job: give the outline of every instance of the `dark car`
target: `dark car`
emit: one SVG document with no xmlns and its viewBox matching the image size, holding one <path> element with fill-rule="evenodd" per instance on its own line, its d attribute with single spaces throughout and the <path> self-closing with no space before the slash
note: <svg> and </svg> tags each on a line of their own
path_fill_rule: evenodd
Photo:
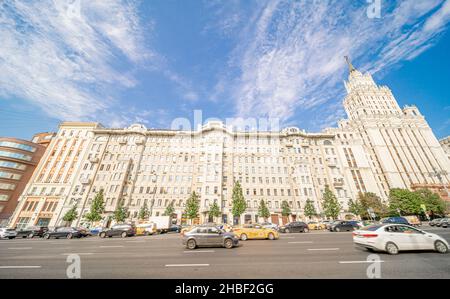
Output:
<svg viewBox="0 0 450 299">
<path fill-rule="evenodd" d="M 82 233 L 76 228 L 70 227 L 58 227 L 54 229 L 55 230 L 45 232 L 43 236 L 43 238 L 47 239 L 54 238 L 58 239 L 61 238 L 71 239 L 74 238 L 79 238 L 83 237 Z"/>
<path fill-rule="evenodd" d="M 182 226 L 180 225 L 171 225 L 169 228 L 168 232 L 173 232 L 180 233 L 182 228 Z"/>
<path fill-rule="evenodd" d="M 49 230 L 48 227 L 40 226 L 30 226 L 32 227 L 28 227 L 18 230 L 17 231 L 17 238 L 26 238 L 43 237 L 45 233 Z"/>
<path fill-rule="evenodd" d="M 345 221 L 339 220 L 332 223 L 331 224 L 329 228 L 330 231 L 335 232 L 348 231 L 352 231 L 357 229 L 357 226 L 351 221 Z"/>
<path fill-rule="evenodd" d="M 136 234 L 136 230 L 135 227 L 129 224 L 116 224 L 109 229 L 105 229 L 103 230 L 99 233 L 99 237 L 103 238 L 108 237 L 110 238 L 115 236 L 119 236 L 123 238 L 134 236 Z"/>
<path fill-rule="evenodd" d="M 188 248 L 192 250 L 198 247 L 224 247 L 228 249 L 238 246 L 239 240 L 237 236 L 233 233 L 222 230 L 217 227 L 207 226 L 201 226 L 195 228 L 188 232 L 184 234 L 182 240 L 182 244 Z"/>
<path fill-rule="evenodd" d="M 304 233 L 309 232 L 309 229 L 307 224 L 303 222 L 293 222 L 289 223 L 280 227 L 279 230 L 282 233 L 300 233 L 298 232 Z"/>
<path fill-rule="evenodd" d="M 399 217 L 390 217 L 381 219 L 380 222 L 386 224 L 399 224 L 410 225 L 410 224 L 406 218 L 398 216 Z"/>
</svg>

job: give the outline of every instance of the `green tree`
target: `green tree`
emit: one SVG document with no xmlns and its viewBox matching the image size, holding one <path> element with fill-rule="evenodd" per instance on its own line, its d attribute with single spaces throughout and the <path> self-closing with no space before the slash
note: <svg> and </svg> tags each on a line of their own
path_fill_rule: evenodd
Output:
<svg viewBox="0 0 450 299">
<path fill-rule="evenodd" d="M 428 189 L 420 189 L 414 192 L 415 193 L 419 196 L 421 200 L 421 204 L 423 204 L 426 206 L 426 210 L 427 212 L 431 212 L 431 214 L 444 215 L 446 211 L 446 205 L 445 201 L 441 198 L 439 194 L 433 192 Z"/>
<path fill-rule="evenodd" d="M 337 199 L 333 192 L 330 190 L 328 186 L 326 186 L 325 189 L 323 196 L 322 205 L 324 213 L 327 217 L 334 219 L 338 218 L 341 208 L 340 204 Z"/>
<path fill-rule="evenodd" d="M 372 209 L 376 216 L 381 218 L 389 215 L 389 209 L 381 200 L 376 194 L 369 192 L 366 193 L 359 193 L 358 198 L 358 200 L 361 206 L 361 212 L 360 216 L 365 219 L 367 219 L 371 218 L 368 212 L 368 208 Z"/>
<path fill-rule="evenodd" d="M 419 194 L 410 191 L 406 189 L 391 189 L 389 196 L 390 202 L 389 207 L 391 215 L 398 215 L 400 210 L 400 215 L 416 215 L 421 214 L 421 206 L 422 200 Z"/>
<path fill-rule="evenodd" d="M 313 202 L 309 199 L 307 199 L 304 209 L 304 215 L 309 218 L 310 218 L 317 215 L 317 213 L 314 206 Z"/>
<path fill-rule="evenodd" d="M 232 212 L 233 216 L 238 218 L 239 219 L 242 214 L 246 211 L 247 205 L 245 199 L 243 195 L 242 189 L 240 184 L 238 180 L 234 186 L 233 190 L 232 199 Z"/>
<path fill-rule="evenodd" d="M 217 218 L 221 215 L 221 211 L 219 206 L 216 201 L 211 206 L 208 213 L 209 215 L 209 216 L 213 217 L 213 220 Z"/>
<path fill-rule="evenodd" d="M 362 205 L 360 201 L 358 199 L 354 201 L 352 200 L 354 199 L 350 199 L 348 203 L 348 211 L 353 214 L 359 216 L 363 217 L 361 216 L 364 214 L 364 210 Z"/>
<path fill-rule="evenodd" d="M 104 200 L 103 189 L 101 189 L 96 195 L 91 205 L 90 210 L 84 217 L 85 219 L 91 223 L 97 222 L 103 219 L 102 215 L 104 212 Z"/>
<path fill-rule="evenodd" d="M 261 198 L 260 203 L 258 209 L 258 216 L 263 218 L 265 222 L 270 216 L 270 212 L 264 200 L 262 199 Z"/>
<path fill-rule="evenodd" d="M 113 219 L 118 223 L 123 223 L 127 217 L 127 212 L 128 212 L 127 208 L 124 207 L 123 203 L 119 205 L 114 212 Z"/>
<path fill-rule="evenodd" d="M 184 214 L 185 214 L 186 218 L 190 220 L 194 219 L 198 217 L 199 209 L 200 208 L 199 199 L 196 193 L 194 192 L 193 191 L 191 195 L 186 202 L 186 206 Z"/>
<path fill-rule="evenodd" d="M 281 207 L 282 211 L 282 216 L 289 217 L 287 216 L 291 215 L 291 210 L 289 205 L 287 201 L 282 201 Z"/>
<path fill-rule="evenodd" d="M 65 215 L 64 214 L 63 220 L 69 225 L 71 225 L 72 222 L 78 218 L 78 213 L 76 209 L 77 208 L 75 204 L 70 210 L 69 209 Z"/>
<path fill-rule="evenodd" d="M 138 216 L 138 219 L 143 220 L 147 219 L 149 215 L 149 212 L 146 201 L 143 206 L 140 208 Z"/>
<path fill-rule="evenodd" d="M 172 216 L 175 211 L 174 206 L 173 200 L 172 202 L 170 202 L 168 206 L 166 208 L 164 214 L 163 212 L 163 216 Z"/>
</svg>

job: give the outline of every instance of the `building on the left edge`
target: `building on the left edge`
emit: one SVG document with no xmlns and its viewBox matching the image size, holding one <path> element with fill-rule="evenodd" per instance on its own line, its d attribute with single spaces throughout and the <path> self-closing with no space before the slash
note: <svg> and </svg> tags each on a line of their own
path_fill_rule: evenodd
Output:
<svg viewBox="0 0 450 299">
<path fill-rule="evenodd" d="M 14 212 L 18 203 L 19 198 L 28 182 L 32 176 L 35 169 L 46 150 L 46 146 L 54 136 L 54 133 L 41 133 L 34 136 L 32 141 L 28 141 L 14 138 L 0 137 L 0 226 L 4 226 L 8 224 L 9 220 Z"/>
</svg>

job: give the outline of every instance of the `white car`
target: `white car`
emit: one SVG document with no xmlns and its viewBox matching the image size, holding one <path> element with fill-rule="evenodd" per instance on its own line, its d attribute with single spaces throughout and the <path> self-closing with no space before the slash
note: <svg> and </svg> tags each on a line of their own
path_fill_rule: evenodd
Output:
<svg viewBox="0 0 450 299">
<path fill-rule="evenodd" d="M 0 239 L 8 238 L 9 239 L 13 239 L 17 236 L 17 232 L 13 229 L 7 228 L 0 228 Z"/>
<path fill-rule="evenodd" d="M 260 223 L 260 225 L 264 228 L 266 228 L 278 230 L 279 226 L 276 224 L 275 224 L 268 222 L 263 222 L 265 223 Z"/>
<path fill-rule="evenodd" d="M 353 232 L 353 240 L 355 245 L 372 250 L 386 252 L 390 254 L 397 254 L 401 251 L 418 250 L 433 250 L 443 254 L 448 252 L 449 246 L 448 242 L 440 236 L 420 230 L 411 226 L 399 224 L 382 224 L 378 225 L 372 225 Z"/>
</svg>

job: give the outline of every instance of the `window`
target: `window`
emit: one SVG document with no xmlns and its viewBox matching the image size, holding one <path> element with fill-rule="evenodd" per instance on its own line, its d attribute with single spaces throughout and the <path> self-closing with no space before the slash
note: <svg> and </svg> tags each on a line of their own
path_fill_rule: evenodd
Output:
<svg viewBox="0 0 450 299">
<path fill-rule="evenodd" d="M 14 190 L 15 188 L 15 184 L 1 183 L 0 184 L 0 189 L 5 190 Z"/>
<path fill-rule="evenodd" d="M 26 165 L 21 164 L 13 162 L 4 161 L 0 161 L 0 167 L 9 168 L 11 168 L 21 170 L 25 170 L 26 166 Z"/>
<path fill-rule="evenodd" d="M 27 161 L 31 161 L 32 159 L 32 157 L 28 155 L 23 154 L 0 150 L 0 156 L 6 157 L 23 160 Z"/>
<path fill-rule="evenodd" d="M 4 194 L 0 194 L 0 202 L 4 202 L 8 201 L 9 197 L 9 195 Z"/>
<path fill-rule="evenodd" d="M 11 179 L 16 180 L 20 180 L 22 176 L 23 175 L 8 172 L 0 171 L 0 178 Z"/>
<path fill-rule="evenodd" d="M 17 229 L 22 229 L 28 226 L 28 224 L 31 218 L 27 217 L 22 217 L 18 219 L 17 225 Z"/>
<path fill-rule="evenodd" d="M 25 144 L 23 144 L 7 141 L 0 141 L 0 146 L 3 147 L 7 147 L 19 149 L 30 152 L 34 152 L 37 150 L 33 147 Z"/>
</svg>

